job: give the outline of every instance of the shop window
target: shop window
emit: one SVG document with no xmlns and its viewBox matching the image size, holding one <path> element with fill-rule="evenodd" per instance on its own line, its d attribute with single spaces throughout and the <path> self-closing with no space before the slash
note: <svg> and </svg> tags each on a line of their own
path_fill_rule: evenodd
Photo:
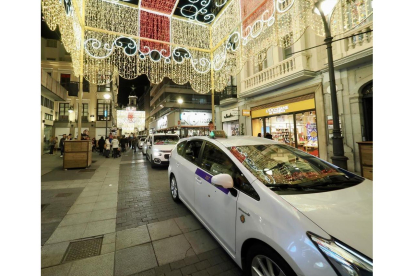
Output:
<svg viewBox="0 0 414 276">
<path fill-rule="evenodd" d="M 251 185 L 246 178 L 232 161 L 229 156 L 225 153 L 219 148 L 211 143 L 207 142 L 204 148 L 203 153 L 201 159 L 201 168 L 207 171 L 213 175 L 222 174 L 228 174 L 232 176 L 235 188 L 257 200 L 259 200 L 259 196 Z"/>
<path fill-rule="evenodd" d="M 297 113 L 296 116 L 296 125 L 297 145 L 298 149 L 302 150 L 306 152 L 315 156 L 319 156 L 318 145 L 318 137 L 316 119 L 316 111 L 307 111 L 309 112 Z"/>
<path fill-rule="evenodd" d="M 199 155 L 203 142 L 204 141 L 195 140 L 191 140 L 193 141 L 188 141 L 185 147 L 184 152 L 184 156 L 183 157 L 189 161 L 195 164 L 197 162 Z"/>
<path fill-rule="evenodd" d="M 266 129 L 265 133 L 271 134 L 273 140 L 295 147 L 294 126 L 293 115 L 280 115 L 275 117 L 266 118 Z"/>
</svg>

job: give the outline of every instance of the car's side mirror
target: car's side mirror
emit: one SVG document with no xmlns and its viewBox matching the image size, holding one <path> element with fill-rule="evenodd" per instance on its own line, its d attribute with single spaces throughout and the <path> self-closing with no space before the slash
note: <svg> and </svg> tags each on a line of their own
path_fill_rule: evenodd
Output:
<svg viewBox="0 0 414 276">
<path fill-rule="evenodd" d="M 225 188 L 230 189 L 234 187 L 233 178 L 228 174 L 220 174 L 213 176 L 211 180 L 212 184 L 221 186 Z"/>
</svg>

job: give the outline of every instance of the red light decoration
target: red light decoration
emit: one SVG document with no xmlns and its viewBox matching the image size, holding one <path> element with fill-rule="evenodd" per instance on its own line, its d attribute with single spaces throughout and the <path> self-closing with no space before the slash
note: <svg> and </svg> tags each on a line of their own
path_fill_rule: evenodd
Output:
<svg viewBox="0 0 414 276">
<path fill-rule="evenodd" d="M 161 41 L 170 42 L 170 19 L 169 17 L 140 10 L 140 36 Z M 144 47 L 147 46 L 151 50 L 156 50 L 164 56 L 170 56 L 170 48 L 168 44 L 166 44 L 141 40 L 140 43 L 140 51 L 145 54 L 146 54 L 150 51 Z"/>
<path fill-rule="evenodd" d="M 178 0 L 141 0 L 141 7 L 146 9 L 156 11 L 162 13 L 168 14 L 168 15 L 172 14 L 175 4 Z"/>
<path fill-rule="evenodd" d="M 251 25 L 257 20 L 268 20 L 269 18 L 272 14 L 274 10 L 273 4 L 273 0 L 265 0 L 261 2 L 260 1 L 242 0 L 240 1 L 241 7 L 241 18 L 243 21 L 242 25 L 243 27 L 243 36 L 245 36 L 249 34 L 249 32 L 245 30 L 247 27 Z M 265 16 L 264 18 L 260 18 L 267 9 L 269 11 Z M 250 12 L 255 11 L 252 13 Z"/>
</svg>

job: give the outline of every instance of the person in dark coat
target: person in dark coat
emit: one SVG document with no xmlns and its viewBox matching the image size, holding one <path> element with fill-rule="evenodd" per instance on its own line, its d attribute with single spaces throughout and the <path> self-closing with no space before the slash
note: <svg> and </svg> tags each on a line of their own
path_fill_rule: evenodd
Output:
<svg viewBox="0 0 414 276">
<path fill-rule="evenodd" d="M 122 152 L 125 152 L 126 151 L 125 147 L 126 149 L 126 140 L 125 135 L 123 135 L 120 141 L 121 146 L 122 150 Z"/>
<path fill-rule="evenodd" d="M 101 156 L 103 154 L 104 144 L 105 146 L 105 141 L 103 137 L 102 135 L 98 142 L 99 150 Z"/>
<path fill-rule="evenodd" d="M 66 134 L 63 134 L 63 136 L 60 140 L 59 145 L 59 147 L 61 151 L 61 156 L 59 157 L 63 157 L 64 151 L 64 142 L 66 139 Z"/>
<path fill-rule="evenodd" d="M 272 139 L 272 135 L 270 133 L 266 133 L 265 138 L 273 140 Z"/>
</svg>

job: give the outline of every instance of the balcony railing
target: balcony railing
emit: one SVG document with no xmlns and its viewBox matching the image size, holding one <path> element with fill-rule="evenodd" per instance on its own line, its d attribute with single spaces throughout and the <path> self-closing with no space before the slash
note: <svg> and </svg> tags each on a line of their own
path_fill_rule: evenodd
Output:
<svg viewBox="0 0 414 276">
<path fill-rule="evenodd" d="M 49 90 L 61 99 L 66 101 L 68 93 L 67 90 L 63 86 L 61 86 L 59 82 L 55 80 L 47 73 L 43 70 L 41 70 L 41 85 L 48 89 Z"/>
<path fill-rule="evenodd" d="M 373 46 L 373 23 L 372 21 L 367 23 L 344 34 L 345 37 L 348 37 L 345 41 L 347 51 L 346 54 L 349 55 L 363 50 L 369 48 Z"/>
<path fill-rule="evenodd" d="M 271 67 L 265 69 L 244 80 L 242 83 L 242 92 L 253 89 L 269 82 L 271 82 L 281 78 L 297 72 L 301 70 L 307 69 L 307 56 L 303 53 L 299 53 Z"/>
</svg>

